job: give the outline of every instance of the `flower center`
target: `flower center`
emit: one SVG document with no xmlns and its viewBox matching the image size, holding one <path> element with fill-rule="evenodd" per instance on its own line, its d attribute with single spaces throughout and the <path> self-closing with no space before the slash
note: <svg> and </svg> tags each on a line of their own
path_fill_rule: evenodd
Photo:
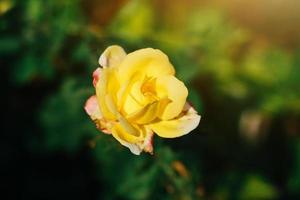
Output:
<svg viewBox="0 0 300 200">
<path fill-rule="evenodd" d="M 151 102 L 157 100 L 158 100 L 158 99 L 156 91 L 156 78 L 148 77 L 146 77 L 141 87 L 141 91 L 144 96 Z"/>
</svg>

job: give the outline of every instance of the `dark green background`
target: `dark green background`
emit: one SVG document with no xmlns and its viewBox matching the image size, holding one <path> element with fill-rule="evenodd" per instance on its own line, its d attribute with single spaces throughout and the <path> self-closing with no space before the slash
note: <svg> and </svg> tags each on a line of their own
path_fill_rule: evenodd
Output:
<svg viewBox="0 0 300 200">
<path fill-rule="evenodd" d="M 221 4 L 195 0 L 181 1 L 120 0 L 114 1 L 92 0 L 0 0 L 0 55 L 2 114 L 2 138 L 0 142 L 1 168 L 1 186 L 8 199 L 120 199 L 128 200 L 159 199 L 178 199 L 182 200 L 197 199 L 222 200 L 257 199 L 300 199 L 300 54 L 299 31 L 296 24 L 300 7 L 293 6 L 293 0 L 287 0 L 284 14 L 276 14 L 279 7 L 272 7 L 269 0 L 264 4 L 254 1 L 253 5 L 259 7 L 248 20 L 246 11 L 254 7 L 241 4 L 237 11 Z M 184 137 L 173 139 L 154 138 L 154 156 L 144 153 L 137 157 L 110 136 L 100 133 L 84 111 L 83 107 L 86 99 L 94 93 L 91 74 L 98 65 L 97 61 L 102 51 L 111 44 L 122 45 L 127 52 L 146 47 L 159 48 L 167 54 L 175 67 L 179 78 L 184 81 L 189 89 L 189 98 L 202 117 L 199 127 Z"/>
</svg>

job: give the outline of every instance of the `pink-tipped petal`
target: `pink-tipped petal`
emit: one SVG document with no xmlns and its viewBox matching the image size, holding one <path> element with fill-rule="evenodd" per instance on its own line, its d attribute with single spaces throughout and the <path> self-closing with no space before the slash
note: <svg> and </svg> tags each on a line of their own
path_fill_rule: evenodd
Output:
<svg viewBox="0 0 300 200">
<path fill-rule="evenodd" d="M 149 132 L 145 139 L 144 144 L 144 151 L 149 153 L 152 154 L 153 154 L 153 137 L 154 135 L 152 131 L 151 132 L 150 134 Z"/>
<path fill-rule="evenodd" d="M 102 115 L 98 105 L 98 103 L 96 95 L 91 96 L 88 100 L 87 100 L 84 108 L 87 113 L 93 120 L 100 119 L 102 118 Z"/>
<path fill-rule="evenodd" d="M 101 68 L 97 68 L 93 73 L 93 84 L 95 88 L 98 81 L 99 81 L 101 70 Z"/>
</svg>

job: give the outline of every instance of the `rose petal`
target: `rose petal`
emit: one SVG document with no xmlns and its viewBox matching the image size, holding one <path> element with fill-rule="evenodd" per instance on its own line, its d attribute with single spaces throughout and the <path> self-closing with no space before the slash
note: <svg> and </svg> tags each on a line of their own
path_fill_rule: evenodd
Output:
<svg viewBox="0 0 300 200">
<path fill-rule="evenodd" d="M 91 118 L 92 120 L 101 119 L 102 117 L 102 115 L 98 105 L 98 103 L 96 95 L 91 96 L 88 100 L 87 100 L 84 108 L 87 113 Z"/>
<path fill-rule="evenodd" d="M 156 85 L 156 91 L 159 97 L 162 98 L 166 97 L 170 99 L 171 103 L 168 104 L 165 109 L 161 114 L 160 118 L 164 120 L 169 120 L 174 118 L 178 116 L 182 111 L 186 101 L 186 99 L 188 95 L 188 91 L 186 87 L 183 82 L 182 82 L 175 77 L 170 75 L 166 75 L 168 76 L 162 76 L 157 78 Z"/>
<path fill-rule="evenodd" d="M 115 104 L 115 99 L 117 89 L 118 91 L 119 85 L 116 78 L 115 77 L 115 71 L 110 68 L 105 68 L 107 69 L 102 69 L 101 73 L 101 77 L 97 83 L 96 86 L 96 93 L 100 109 L 102 114 L 105 119 L 110 120 L 114 120 L 116 119 L 116 115 L 109 109 L 107 104 L 106 101 L 108 100 L 112 100 L 111 104 L 112 103 Z M 115 96 L 111 97 L 106 98 L 108 93 Z"/>
<path fill-rule="evenodd" d="M 145 127 L 139 126 L 135 127 L 135 129 L 139 132 L 138 136 L 136 136 L 128 132 L 128 130 L 123 124 L 119 123 L 117 123 L 112 129 L 112 133 L 113 137 L 119 141 L 122 145 L 128 147 L 133 154 L 139 155 L 143 150 L 152 154 L 153 152 L 153 131 L 150 130 Z"/>
<path fill-rule="evenodd" d="M 143 146 L 143 150 L 146 152 L 151 153 L 149 154 L 153 154 L 153 137 L 154 135 L 152 131 L 150 131 L 147 135 L 144 142 Z"/>
<path fill-rule="evenodd" d="M 181 117 L 166 121 L 162 121 L 155 123 L 149 125 L 149 126 L 155 133 L 161 137 L 168 138 L 173 138 L 178 137 L 184 135 L 188 133 L 197 127 L 200 121 L 201 116 L 197 114 L 193 107 L 186 103 Z"/>
<path fill-rule="evenodd" d="M 123 48 L 117 45 L 113 45 L 111 46 L 110 46 L 104 51 L 100 57 L 98 63 L 99 61 L 100 66 L 105 67 L 103 68 L 110 67 L 115 67 L 119 65 L 123 60 L 126 56 L 126 53 Z"/>
<path fill-rule="evenodd" d="M 168 57 L 161 51 L 156 49 L 148 48 L 144 48 L 146 49 L 141 49 L 128 54 L 118 68 L 120 77 L 121 83 L 124 83 L 129 80 L 138 73 L 139 77 L 142 81 L 145 77 L 145 76 L 152 77 L 157 77 L 163 75 L 174 75 L 175 73 L 174 67 L 172 65 L 169 61 Z"/>
<path fill-rule="evenodd" d="M 132 121 L 139 124 L 146 124 L 150 123 L 157 118 L 160 113 L 162 112 L 171 101 L 167 98 L 166 98 L 150 103 L 143 108 L 131 114 L 127 117 L 129 121 Z"/>
<path fill-rule="evenodd" d="M 101 68 L 97 68 L 93 73 L 93 84 L 95 88 L 96 86 L 96 85 L 99 80 L 101 72 Z"/>
<path fill-rule="evenodd" d="M 139 155 L 143 149 L 138 145 L 143 139 L 141 134 L 140 133 L 140 137 L 135 136 L 132 134 L 127 132 L 127 131 L 122 125 L 118 123 L 112 129 L 112 133 L 113 137 L 117 140 L 124 146 L 125 146 L 130 149 L 131 152 L 136 155 Z"/>
</svg>

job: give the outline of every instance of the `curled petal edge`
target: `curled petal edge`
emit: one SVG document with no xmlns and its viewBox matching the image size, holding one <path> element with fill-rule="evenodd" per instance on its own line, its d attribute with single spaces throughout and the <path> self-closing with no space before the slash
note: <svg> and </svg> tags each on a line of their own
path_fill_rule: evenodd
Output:
<svg viewBox="0 0 300 200">
<path fill-rule="evenodd" d="M 124 146 L 128 148 L 133 154 L 138 155 L 143 151 L 153 154 L 153 136 L 154 136 L 153 132 L 149 130 L 146 134 L 147 134 L 144 140 L 133 143 L 131 143 L 127 141 L 120 137 L 118 132 L 116 128 L 113 128 L 112 130 L 112 134 L 114 138 L 118 141 Z"/>
<path fill-rule="evenodd" d="M 101 68 L 97 68 L 93 73 L 93 83 L 94 87 L 96 87 L 98 80 L 99 82 L 101 72 Z"/>
<path fill-rule="evenodd" d="M 182 136 L 189 133 L 199 125 L 201 117 L 202 116 L 198 115 L 196 111 L 190 104 L 186 103 L 182 112 L 177 118 L 171 120 L 165 121 L 159 121 L 159 122 L 148 125 L 150 129 L 151 129 L 159 136 L 165 138 L 174 138 Z"/>
<path fill-rule="evenodd" d="M 99 108 L 98 101 L 96 95 L 92 95 L 86 102 L 84 108 L 86 112 L 95 123 L 98 129 L 107 134 L 110 134 L 110 132 L 108 128 L 109 123 L 104 120 L 104 119 L 101 112 Z"/>
</svg>

